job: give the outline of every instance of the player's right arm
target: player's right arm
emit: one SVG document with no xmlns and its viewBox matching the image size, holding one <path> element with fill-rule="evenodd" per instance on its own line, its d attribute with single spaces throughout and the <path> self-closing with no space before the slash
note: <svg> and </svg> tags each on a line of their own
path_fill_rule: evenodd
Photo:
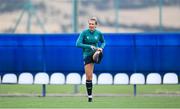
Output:
<svg viewBox="0 0 180 109">
<path fill-rule="evenodd" d="M 79 36 L 76 42 L 76 46 L 81 48 L 90 49 L 95 49 L 97 48 L 93 46 L 88 44 L 84 44 L 83 42 L 84 32 L 82 32 Z"/>
</svg>

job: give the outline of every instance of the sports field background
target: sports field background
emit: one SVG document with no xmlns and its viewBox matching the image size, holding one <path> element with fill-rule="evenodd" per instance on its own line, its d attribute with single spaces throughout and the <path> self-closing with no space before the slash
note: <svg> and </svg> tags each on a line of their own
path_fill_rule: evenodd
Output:
<svg viewBox="0 0 180 109">
<path fill-rule="evenodd" d="M 76 26 L 77 31 L 73 30 L 73 14 L 73 0 L 0 0 L 0 33 L 4 34 L 8 33 L 44 33 L 42 34 L 51 33 L 65 33 L 80 32 L 87 27 L 87 19 L 92 16 L 97 16 L 99 23 L 98 28 L 104 33 L 143 33 L 158 32 L 162 33 L 171 32 L 180 32 L 180 0 L 78 0 L 78 10 Z M 107 108 L 111 109 L 112 108 L 134 108 L 138 109 L 147 108 L 164 108 L 169 109 L 175 108 L 180 109 L 180 85 L 137 85 L 137 96 L 133 96 L 133 85 L 95 85 L 93 90 L 94 98 L 92 103 L 87 103 L 86 90 L 84 85 L 79 85 L 79 93 L 74 94 L 74 85 L 46 85 L 47 92 L 46 97 L 41 97 L 42 85 L 28 85 L 6 84 L 0 84 L 0 109 L 18 109 L 31 108 L 35 109 L 40 108 L 79 108 L 83 109 L 90 108 L 100 108 L 102 109 Z M 21 16 L 24 10 L 24 16 Z M 39 16 L 39 23 L 37 19 Z"/>
<path fill-rule="evenodd" d="M 133 96 L 133 85 L 95 85 L 93 91 L 94 95 L 94 99 L 92 103 L 88 103 L 87 100 L 85 86 L 80 84 L 79 89 L 79 93 L 75 94 L 73 92 L 74 85 L 47 85 L 47 96 L 45 97 L 41 97 L 41 85 L 2 85 L 4 84 L 0 85 L 0 95 L 1 93 L 0 102 L 0 108 L 180 108 L 180 85 L 137 85 L 137 96 Z"/>
</svg>

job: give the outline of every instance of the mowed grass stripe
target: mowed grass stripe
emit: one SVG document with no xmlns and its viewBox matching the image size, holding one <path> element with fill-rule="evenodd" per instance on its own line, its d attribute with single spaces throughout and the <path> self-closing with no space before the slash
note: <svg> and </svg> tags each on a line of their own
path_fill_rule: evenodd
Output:
<svg viewBox="0 0 180 109">
<path fill-rule="evenodd" d="M 180 94 L 180 85 L 178 84 L 176 85 L 137 85 L 137 93 L 140 94 Z M 42 86 L 40 85 L 11 85 L 1 84 L 0 87 L 0 94 L 19 94 L 23 93 L 34 94 L 41 94 L 42 88 Z M 133 85 L 94 85 L 93 90 L 94 93 L 97 94 L 108 94 L 106 93 L 115 94 L 133 94 Z M 74 91 L 74 86 L 72 85 L 48 85 L 47 84 L 46 89 L 47 94 L 54 94 L 58 93 L 67 94 L 72 94 Z M 86 90 L 85 85 L 79 85 L 79 93 L 82 94 L 86 94 Z"/>
<path fill-rule="evenodd" d="M 91 103 L 87 102 L 87 98 L 85 97 L 0 97 L 0 108 L 180 108 L 180 97 L 157 96 L 149 97 L 145 97 L 139 96 L 133 97 L 134 96 L 130 97 L 94 97 L 94 101 Z"/>
</svg>

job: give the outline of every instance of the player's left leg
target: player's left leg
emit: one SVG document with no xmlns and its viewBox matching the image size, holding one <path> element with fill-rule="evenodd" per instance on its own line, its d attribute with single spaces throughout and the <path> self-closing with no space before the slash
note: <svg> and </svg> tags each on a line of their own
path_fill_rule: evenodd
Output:
<svg viewBox="0 0 180 109">
<path fill-rule="evenodd" d="M 93 59 L 94 63 L 95 63 L 99 64 L 101 61 L 103 57 L 103 53 L 101 51 L 97 50 L 93 55 Z"/>
<path fill-rule="evenodd" d="M 85 66 L 86 80 L 86 86 L 88 97 L 88 101 L 91 102 L 92 102 L 92 90 L 93 86 L 92 81 L 92 77 L 94 68 L 94 64 L 92 63 L 88 63 L 90 64 L 86 64 Z"/>
</svg>

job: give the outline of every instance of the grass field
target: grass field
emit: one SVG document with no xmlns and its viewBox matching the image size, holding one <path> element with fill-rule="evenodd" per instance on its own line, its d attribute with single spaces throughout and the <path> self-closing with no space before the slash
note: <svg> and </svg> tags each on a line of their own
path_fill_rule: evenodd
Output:
<svg viewBox="0 0 180 109">
<path fill-rule="evenodd" d="M 0 107 L 3 108 L 15 108 L 13 107 L 20 108 L 180 108 L 180 97 L 145 97 L 139 96 L 137 97 L 95 97 L 93 102 L 92 103 L 88 103 L 86 99 L 86 97 L 1 97 L 0 100 Z"/>
<path fill-rule="evenodd" d="M 133 86 L 131 85 L 95 85 L 94 88 L 94 94 L 112 94 L 116 95 L 121 94 L 121 96 L 95 96 L 93 102 L 88 104 L 87 99 L 84 95 L 85 95 L 85 87 L 82 85 L 79 86 L 79 93 L 74 95 L 82 94 L 84 96 L 48 96 L 48 95 L 53 94 L 72 94 L 73 92 L 73 86 L 69 85 L 47 85 L 47 93 L 47 97 L 43 97 L 33 96 L 29 97 L 25 96 L 1 96 L 0 99 L 0 108 L 55 108 L 180 108 L 180 85 L 138 85 L 137 88 L 137 95 L 135 98 L 133 95 Z M 39 85 L 0 85 L 0 94 L 6 94 L 4 95 L 11 94 L 17 95 L 26 94 L 37 94 L 41 95 L 41 86 Z M 150 94 L 149 96 L 145 95 L 143 94 Z M 173 93 L 173 96 L 169 96 L 172 95 Z"/>
</svg>

